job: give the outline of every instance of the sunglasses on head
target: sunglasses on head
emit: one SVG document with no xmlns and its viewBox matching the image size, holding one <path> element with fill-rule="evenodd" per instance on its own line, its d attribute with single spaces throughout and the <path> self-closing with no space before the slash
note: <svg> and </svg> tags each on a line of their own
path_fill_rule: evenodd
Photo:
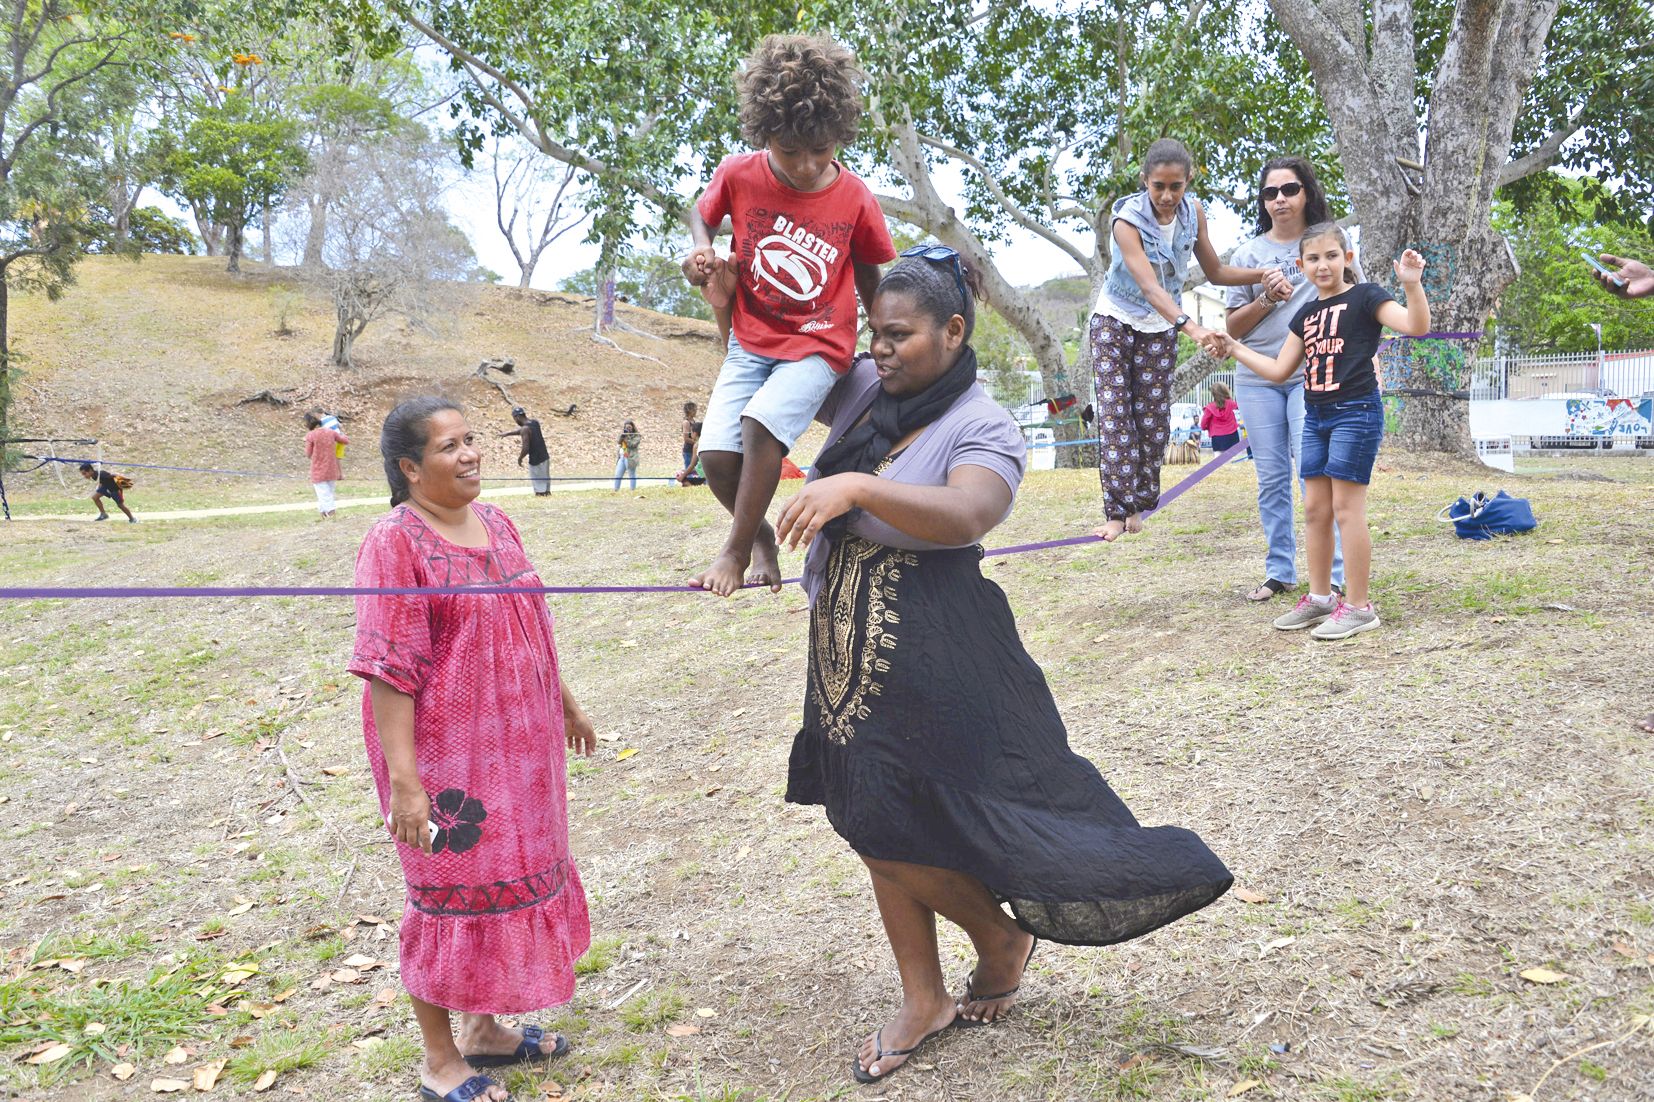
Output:
<svg viewBox="0 0 1654 1102">
<path fill-rule="evenodd" d="M 961 298 L 961 313 L 963 314 L 969 299 L 962 271 L 962 260 L 958 252 L 950 247 L 938 244 L 912 246 L 899 254 L 903 258 L 915 257 L 932 262 L 951 262 L 952 269 Z"/>
<path fill-rule="evenodd" d="M 1297 195 L 1304 189 L 1301 182 L 1294 181 L 1278 186 L 1266 186 L 1261 191 L 1261 196 L 1264 202 L 1273 201 L 1279 194 L 1289 198 Z"/>
</svg>

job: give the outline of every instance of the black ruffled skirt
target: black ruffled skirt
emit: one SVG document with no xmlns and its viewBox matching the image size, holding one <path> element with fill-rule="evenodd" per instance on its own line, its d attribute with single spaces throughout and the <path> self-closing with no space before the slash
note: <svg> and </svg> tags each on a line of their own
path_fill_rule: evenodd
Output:
<svg viewBox="0 0 1654 1102">
<path fill-rule="evenodd" d="M 862 856 L 957 870 L 977 878 L 1010 907 L 1022 927 L 1044 940 L 1102 946 L 1139 936 L 1215 901 L 1233 882 L 1225 865 L 1190 830 L 1174 827 L 1143 828 L 1088 760 L 1073 753 L 1042 671 L 1023 648 L 1006 597 L 980 570 L 981 548 L 920 552 L 901 550 L 849 536 L 836 540 L 813 612 L 805 718 L 791 753 L 787 801 L 823 805 L 835 830 Z"/>
</svg>

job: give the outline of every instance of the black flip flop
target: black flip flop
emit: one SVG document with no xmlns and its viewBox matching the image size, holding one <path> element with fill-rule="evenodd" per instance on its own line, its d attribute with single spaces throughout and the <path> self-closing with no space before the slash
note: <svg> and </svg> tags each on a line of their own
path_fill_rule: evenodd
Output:
<svg viewBox="0 0 1654 1102">
<path fill-rule="evenodd" d="M 512 1054 L 489 1054 L 465 1055 L 466 1062 L 475 1068 L 495 1068 L 524 1063 L 541 1063 L 560 1057 L 567 1053 L 569 1046 L 567 1038 L 560 1034 L 555 1034 L 556 1042 L 551 1051 L 546 1051 L 541 1044 L 546 1035 L 541 1027 L 534 1025 L 523 1026 L 523 1038 Z"/>
<path fill-rule="evenodd" d="M 962 1003 L 999 1001 L 1013 997 L 1020 991 L 1020 983 L 1007 991 L 992 995 L 976 995 L 973 990 L 974 972 L 965 979 L 965 997 Z M 955 1025 L 960 1028 L 977 1028 L 993 1024 L 993 1021 L 974 1021 L 961 1015 L 955 1018 Z M 1025 959 L 1023 970 L 1024 974 L 1039 943 L 1037 938 L 1035 938 Z"/>
<path fill-rule="evenodd" d="M 1290 587 L 1274 578 L 1267 578 L 1262 584 L 1248 593 L 1247 599 L 1255 603 L 1261 603 L 1269 600 L 1290 588 Z M 1258 588 L 1269 590 L 1269 595 L 1264 597 L 1255 597 L 1251 595 Z"/>
<path fill-rule="evenodd" d="M 887 1072 L 877 1075 L 871 1074 L 862 1068 L 858 1055 L 852 1057 L 852 1074 L 857 1083 L 870 1084 L 884 1080 L 906 1066 L 913 1055 L 932 1039 L 944 1032 L 953 1025 L 951 1021 L 948 1026 L 928 1034 L 910 1048 L 887 1050 L 882 1048 L 882 1028 L 877 1032 L 875 1038 L 876 1054 L 874 1064 L 888 1057 L 906 1057 L 901 1064 Z"/>
</svg>

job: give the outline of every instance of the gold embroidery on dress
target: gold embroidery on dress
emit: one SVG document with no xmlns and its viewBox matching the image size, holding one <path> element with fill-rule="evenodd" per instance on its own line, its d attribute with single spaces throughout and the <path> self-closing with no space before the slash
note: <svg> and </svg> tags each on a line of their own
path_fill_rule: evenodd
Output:
<svg viewBox="0 0 1654 1102">
<path fill-rule="evenodd" d="M 870 700 L 883 694 L 880 677 L 890 671 L 890 661 L 879 653 L 894 650 L 899 642 L 891 627 L 900 623 L 899 613 L 889 606 L 897 600 L 896 581 L 900 580 L 900 565 L 917 566 L 917 555 L 847 534 L 834 545 L 826 573 L 826 582 L 814 610 L 813 643 L 816 658 L 811 667 L 811 691 L 827 738 L 842 745 L 856 735 L 855 724 L 871 716 Z M 868 602 L 864 616 L 857 618 L 856 606 L 863 591 Z"/>
</svg>

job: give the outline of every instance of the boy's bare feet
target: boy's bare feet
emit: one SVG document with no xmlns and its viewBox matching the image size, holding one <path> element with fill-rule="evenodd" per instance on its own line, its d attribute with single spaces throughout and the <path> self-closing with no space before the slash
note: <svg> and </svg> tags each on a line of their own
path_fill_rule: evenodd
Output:
<svg viewBox="0 0 1654 1102">
<path fill-rule="evenodd" d="M 704 572 L 689 579 L 688 584 L 693 587 L 706 589 L 718 596 L 727 597 L 742 588 L 750 558 L 743 558 L 725 549 Z"/>
<path fill-rule="evenodd" d="M 773 528 L 765 522 L 755 539 L 751 567 L 746 576 L 746 584 L 756 586 L 768 586 L 772 593 L 781 592 L 782 574 L 779 562 L 779 552 Z"/>
<path fill-rule="evenodd" d="M 1140 533 L 1143 529 L 1143 522 L 1141 513 L 1133 513 L 1126 518 L 1125 525 L 1125 531 L 1129 534 L 1135 534 Z"/>
<path fill-rule="evenodd" d="M 1119 519 L 1109 520 L 1109 521 L 1093 530 L 1092 534 L 1102 539 L 1106 542 L 1113 542 L 1127 530 L 1127 522 Z"/>
</svg>

